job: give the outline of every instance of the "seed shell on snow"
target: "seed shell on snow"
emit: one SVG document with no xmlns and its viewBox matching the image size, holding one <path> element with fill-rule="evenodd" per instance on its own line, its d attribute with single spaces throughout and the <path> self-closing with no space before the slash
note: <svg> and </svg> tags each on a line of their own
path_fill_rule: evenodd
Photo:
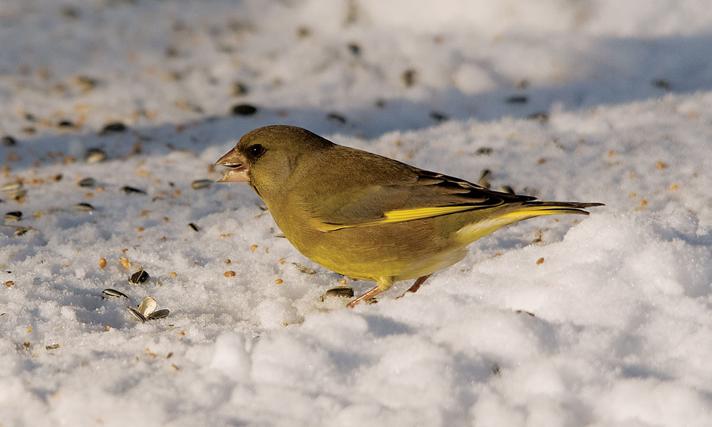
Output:
<svg viewBox="0 0 712 427">
<path fill-rule="evenodd" d="M 105 297 L 115 297 L 119 298 L 121 297 L 129 299 L 129 297 L 125 294 L 117 290 L 111 288 L 107 288 L 102 291 L 102 295 Z"/>
<path fill-rule="evenodd" d="M 106 160 L 107 156 L 106 152 L 101 149 L 97 148 L 90 148 L 85 155 L 85 159 L 87 163 L 97 163 Z"/>
<path fill-rule="evenodd" d="M 168 316 L 170 312 L 168 309 L 161 309 L 155 311 L 148 316 L 149 321 L 150 320 L 156 320 L 164 318 Z"/>
<path fill-rule="evenodd" d="M 17 221 L 21 220 L 23 215 L 21 211 L 11 211 L 6 213 L 4 217 L 5 221 Z"/>
<path fill-rule="evenodd" d="M 146 317 L 137 310 L 132 307 L 127 307 L 128 312 L 134 316 L 134 317 L 142 322 L 144 322 L 147 320 Z"/>
<path fill-rule="evenodd" d="M 332 288 L 326 291 L 322 297 L 322 301 L 323 300 L 330 297 L 349 298 L 354 297 L 354 292 L 353 288 L 340 286 L 338 287 Z"/>
<path fill-rule="evenodd" d="M 150 276 L 145 270 L 141 269 L 132 274 L 129 278 L 129 283 L 134 284 L 140 284 L 144 283 L 149 280 Z"/>
<path fill-rule="evenodd" d="M 86 178 L 81 179 L 78 183 L 79 186 L 85 188 L 92 188 L 96 186 L 96 181 L 95 179 L 90 177 L 86 177 Z"/>
<path fill-rule="evenodd" d="M 139 305 L 137 310 L 146 318 L 157 309 L 157 301 L 152 297 L 148 296 L 143 298 L 143 299 Z"/>
<path fill-rule="evenodd" d="M 148 193 L 144 190 L 137 188 L 129 186 L 123 186 L 122 185 L 121 190 L 127 194 L 140 194 L 144 195 Z"/>
<path fill-rule="evenodd" d="M 85 202 L 81 202 L 74 205 L 75 210 L 79 211 L 80 212 L 92 212 L 96 209 L 90 204 Z"/>
<path fill-rule="evenodd" d="M 195 223 L 192 222 L 187 225 L 194 231 L 199 233 L 200 229 Z"/>
<path fill-rule="evenodd" d="M 200 180 L 195 180 L 191 183 L 191 187 L 196 190 L 210 187 L 213 183 L 213 181 L 208 179 L 198 179 Z"/>
</svg>

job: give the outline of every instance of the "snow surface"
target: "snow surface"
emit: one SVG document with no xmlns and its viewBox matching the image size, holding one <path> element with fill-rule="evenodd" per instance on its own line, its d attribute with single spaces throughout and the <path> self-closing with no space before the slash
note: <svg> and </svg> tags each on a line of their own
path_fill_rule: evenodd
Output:
<svg viewBox="0 0 712 427">
<path fill-rule="evenodd" d="M 16 146 L 0 145 L 2 184 L 22 181 L 28 194 L 19 202 L 8 192 L 0 194 L 2 213 L 21 210 L 23 219 L 0 226 L 0 382 L 0 426 L 383 425 L 463 426 L 707 426 L 712 424 L 712 171 L 712 15 L 707 1 L 638 0 L 446 1 L 295 1 L 3 0 L 0 4 L 0 135 L 14 135 Z M 267 123 L 294 123 L 346 144 L 475 181 L 488 168 L 494 188 L 504 185 L 546 199 L 606 202 L 590 216 L 537 219 L 502 230 L 473 245 L 466 260 L 432 277 L 418 293 L 395 299 L 409 285 L 403 282 L 376 304 L 348 310 L 338 300 L 319 297 L 345 279 L 310 262 L 290 247 L 250 189 L 232 184 L 192 190 L 191 181 L 219 177 L 210 165 L 246 131 Z M 126 292 L 135 304 L 149 294 L 171 312 L 168 318 L 140 323 L 128 314 L 125 300 L 101 297 L 105 287 Z M 255 116 L 233 116 L 229 110 L 241 102 L 259 107 Z M 109 159 L 97 164 L 83 160 L 88 148 L 103 148 Z M 143 266 L 151 275 L 149 282 L 131 286 L 127 277 Z M 129 130 L 99 135 L 103 125 L 120 120 Z M 77 181 L 90 176 L 98 182 L 94 188 L 80 188 Z M 92 214 L 75 209 L 79 201 L 94 205 Z M 147 194 L 124 194 L 125 185 L 145 190 Z M 361 293 L 369 283 L 344 281 Z M 235 93 L 234 84 L 242 83 L 248 93 Z M 18 226 L 31 228 L 17 237 Z"/>
</svg>

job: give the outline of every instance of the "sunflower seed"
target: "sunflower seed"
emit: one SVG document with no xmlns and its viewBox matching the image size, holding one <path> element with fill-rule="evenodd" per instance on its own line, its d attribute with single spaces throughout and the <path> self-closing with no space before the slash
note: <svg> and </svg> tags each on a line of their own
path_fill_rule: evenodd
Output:
<svg viewBox="0 0 712 427">
<path fill-rule="evenodd" d="M 27 227 L 17 227 L 14 233 L 16 237 L 17 236 L 21 236 L 27 233 L 31 228 Z"/>
<path fill-rule="evenodd" d="M 129 186 L 125 186 L 121 187 L 122 192 L 123 191 L 127 194 L 142 194 L 144 195 L 148 193 L 144 190 L 137 188 Z"/>
<path fill-rule="evenodd" d="M 233 115 L 246 116 L 250 116 L 256 114 L 257 110 L 255 106 L 248 104 L 238 104 L 233 106 L 231 110 Z"/>
<path fill-rule="evenodd" d="M 6 213 L 4 217 L 5 221 L 12 222 L 21 220 L 23 215 L 21 211 L 11 211 Z"/>
<path fill-rule="evenodd" d="M 102 290 L 102 295 L 106 297 L 121 297 L 129 299 L 129 297 L 125 294 L 117 290 L 109 288 Z"/>
<path fill-rule="evenodd" d="M 149 320 L 156 320 L 164 318 L 168 316 L 170 312 L 168 309 L 161 309 L 155 311 L 151 313 L 148 317 Z"/>
<path fill-rule="evenodd" d="M 210 187 L 213 183 L 213 181 L 208 179 L 198 179 L 200 180 L 195 180 L 191 183 L 191 187 L 196 190 Z"/>
<path fill-rule="evenodd" d="M 149 296 L 143 298 L 137 309 L 146 319 L 149 315 L 155 311 L 157 307 L 157 303 L 155 299 Z"/>
<path fill-rule="evenodd" d="M 92 212 L 96 209 L 90 204 L 85 202 L 81 202 L 74 205 L 74 209 L 77 211 L 82 212 Z"/>
<path fill-rule="evenodd" d="M 199 232 L 200 230 L 200 228 L 194 223 L 192 222 L 188 224 L 189 227 L 196 232 Z"/>
<path fill-rule="evenodd" d="M 141 284 L 149 280 L 150 276 L 145 270 L 141 269 L 132 274 L 128 279 L 129 283 L 134 284 Z"/>
<path fill-rule="evenodd" d="M 96 148 L 91 148 L 86 152 L 85 159 L 86 163 L 97 163 L 106 160 L 107 155 L 102 149 Z"/>
<path fill-rule="evenodd" d="M 102 129 L 99 134 L 101 135 L 105 135 L 114 133 L 118 133 L 125 132 L 128 128 L 124 123 L 118 122 L 110 122 L 112 123 L 107 123 Z"/>
<path fill-rule="evenodd" d="M 141 320 L 139 321 L 144 322 L 147 320 L 145 316 L 137 310 L 131 307 L 127 307 L 127 309 L 131 315 L 132 314 L 137 320 Z"/>
<path fill-rule="evenodd" d="M 81 187 L 87 188 L 91 188 L 96 186 L 96 180 L 93 178 L 89 177 L 81 179 L 77 184 Z"/>
<path fill-rule="evenodd" d="M 322 298 L 323 299 L 330 297 L 349 298 L 354 297 L 354 292 L 353 288 L 340 286 L 340 287 L 331 288 L 325 292 Z"/>
<path fill-rule="evenodd" d="M 9 182 L 0 187 L 0 191 L 2 191 L 8 193 L 16 192 L 16 191 L 21 189 L 23 185 L 21 182 Z"/>
</svg>

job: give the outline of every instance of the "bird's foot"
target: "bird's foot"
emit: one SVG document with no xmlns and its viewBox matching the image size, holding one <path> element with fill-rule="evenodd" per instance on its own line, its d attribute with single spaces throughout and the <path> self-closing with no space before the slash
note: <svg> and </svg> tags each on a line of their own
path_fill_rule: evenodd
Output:
<svg viewBox="0 0 712 427">
<path fill-rule="evenodd" d="M 357 305 L 362 302 L 370 303 L 375 302 L 375 297 L 384 291 L 378 286 L 375 286 L 367 292 L 351 301 L 347 305 L 347 307 L 352 309 Z"/>
</svg>

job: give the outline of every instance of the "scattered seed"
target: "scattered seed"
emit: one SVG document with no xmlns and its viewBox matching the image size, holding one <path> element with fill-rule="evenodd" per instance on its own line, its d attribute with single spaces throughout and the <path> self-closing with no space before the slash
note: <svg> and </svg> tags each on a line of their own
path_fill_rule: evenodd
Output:
<svg viewBox="0 0 712 427">
<path fill-rule="evenodd" d="M 75 210 L 79 211 L 80 212 L 92 212 L 95 210 L 94 206 L 88 203 L 84 202 L 81 202 L 74 205 Z"/>
<path fill-rule="evenodd" d="M 656 164 L 656 169 L 661 170 L 665 169 L 669 166 L 668 165 L 666 162 L 662 161 L 657 161 Z"/>
<path fill-rule="evenodd" d="M 11 280 L 9 280 L 4 282 L 4 286 L 7 288 L 12 288 L 15 284 L 15 282 Z"/>
<path fill-rule="evenodd" d="M 95 187 L 97 183 L 95 179 L 91 177 L 81 179 L 77 184 L 81 187 L 87 188 L 91 188 Z"/>
<path fill-rule="evenodd" d="M 224 261 L 225 264 L 231 264 L 232 262 L 233 261 L 229 258 L 226 258 Z"/>
<path fill-rule="evenodd" d="M 15 138 L 9 135 L 6 135 L 1 138 L 2 145 L 5 146 L 15 146 L 17 142 Z"/>
<path fill-rule="evenodd" d="M 284 284 L 284 283 L 283 279 L 279 278 L 275 279 L 275 285 L 280 285 Z"/>
<path fill-rule="evenodd" d="M 57 122 L 57 127 L 68 128 L 73 128 L 76 126 L 75 123 L 69 120 L 64 119 Z"/>
<path fill-rule="evenodd" d="M 327 119 L 341 124 L 345 124 L 347 121 L 346 117 L 340 114 L 335 112 L 332 112 L 327 114 Z"/>
<path fill-rule="evenodd" d="M 110 122 L 105 125 L 100 132 L 100 135 L 105 135 L 113 133 L 119 133 L 124 132 L 128 129 L 127 127 L 124 123 L 120 122 Z"/>
<path fill-rule="evenodd" d="M 17 227 L 15 230 L 14 235 L 17 236 L 21 236 L 27 233 L 30 229 L 29 227 Z"/>
<path fill-rule="evenodd" d="M 671 90 L 671 85 L 669 81 L 665 79 L 656 79 L 651 82 L 653 86 L 667 91 Z"/>
<path fill-rule="evenodd" d="M 191 187 L 196 190 L 205 188 L 209 188 L 213 183 L 215 181 L 208 179 L 198 179 L 200 180 L 195 180 L 191 183 Z"/>
<path fill-rule="evenodd" d="M 200 229 L 195 223 L 192 222 L 187 225 L 194 231 L 199 233 Z"/>
<path fill-rule="evenodd" d="M 2 191 L 6 193 L 11 193 L 15 192 L 19 190 L 24 186 L 21 182 L 9 182 L 0 187 L 0 191 Z"/>
<path fill-rule="evenodd" d="M 514 96 L 507 97 L 505 100 L 506 103 L 513 104 L 524 104 L 528 102 L 528 96 L 524 95 L 512 95 Z"/>
<path fill-rule="evenodd" d="M 414 69 L 408 69 L 403 72 L 401 77 L 403 82 L 406 87 L 411 87 L 416 83 L 416 79 L 417 73 Z"/>
<path fill-rule="evenodd" d="M 109 288 L 102 290 L 102 295 L 105 297 L 122 297 L 128 299 L 130 298 L 125 294 L 117 290 Z"/>
<path fill-rule="evenodd" d="M 235 82 L 234 84 L 233 82 L 231 94 L 236 97 L 243 96 L 249 93 L 249 89 L 247 85 L 241 82 Z"/>
<path fill-rule="evenodd" d="M 540 265 L 544 263 L 544 259 L 545 258 L 541 257 L 537 259 L 536 262 L 537 265 Z"/>
<path fill-rule="evenodd" d="M 475 154 L 478 155 L 489 155 L 492 153 L 493 149 L 489 147 L 480 147 L 476 150 Z"/>
<path fill-rule="evenodd" d="M 148 193 L 144 190 L 137 188 L 129 186 L 122 186 L 121 189 L 123 191 L 127 194 L 140 194 L 144 195 Z"/>
<path fill-rule="evenodd" d="M 257 250 L 258 246 L 257 244 L 252 244 L 249 249 L 250 249 L 250 251 L 254 253 Z"/>
<path fill-rule="evenodd" d="M 442 122 L 448 120 L 449 118 L 446 114 L 436 111 L 431 111 L 429 115 L 430 117 L 431 118 L 437 122 Z"/>
<path fill-rule="evenodd" d="M 156 320 L 164 318 L 168 316 L 170 312 L 168 309 L 162 309 L 152 312 L 149 316 L 148 314 L 148 319 L 151 320 Z"/>
<path fill-rule="evenodd" d="M 361 54 L 361 49 L 360 45 L 354 42 L 350 43 L 348 43 L 347 47 L 350 52 L 355 56 L 360 56 Z"/>
<path fill-rule="evenodd" d="M 145 316 L 137 310 L 132 307 L 127 307 L 127 309 L 131 315 L 132 314 L 137 320 L 141 320 L 139 321 L 144 322 L 147 320 Z"/>
<path fill-rule="evenodd" d="M 127 257 L 122 256 L 119 258 L 119 262 L 124 269 L 128 270 L 130 267 L 130 263 Z"/>
<path fill-rule="evenodd" d="M 293 262 L 292 264 L 301 272 L 303 273 L 312 275 L 317 273 L 317 271 L 304 265 L 299 263 Z"/>
<path fill-rule="evenodd" d="M 549 114 L 546 112 L 536 112 L 529 114 L 526 118 L 530 120 L 535 120 L 541 122 L 539 123 L 544 123 L 548 121 L 549 119 Z"/>
<path fill-rule="evenodd" d="M 48 350 L 54 350 L 59 348 L 60 346 L 61 345 L 56 343 L 54 344 L 48 345 L 45 347 L 47 351 Z"/>
<path fill-rule="evenodd" d="M 354 290 L 350 287 L 346 287 L 341 286 L 333 288 L 328 290 L 323 294 L 322 299 L 323 300 L 329 297 L 350 298 L 354 298 Z"/>
<path fill-rule="evenodd" d="M 21 211 L 11 211 L 6 213 L 4 217 L 5 221 L 12 222 L 18 221 L 21 220 L 23 215 Z"/>
<path fill-rule="evenodd" d="M 99 148 L 91 148 L 86 152 L 85 159 L 86 163 L 97 163 L 106 160 L 107 156 L 106 152 Z"/>
<path fill-rule="evenodd" d="M 104 269 L 107 265 L 107 260 L 103 257 L 101 257 L 98 262 L 99 268 Z"/>
<path fill-rule="evenodd" d="M 236 276 L 236 272 L 231 270 L 224 272 L 224 277 L 231 278 L 229 277 L 234 277 Z"/>
<path fill-rule="evenodd" d="M 150 276 L 145 270 L 141 269 L 132 274 L 128 279 L 129 283 L 134 284 L 140 284 L 144 283 L 149 280 Z"/>
<path fill-rule="evenodd" d="M 258 110 L 257 107 L 250 104 L 237 104 L 232 107 L 231 111 L 233 115 L 246 116 L 250 116 L 256 114 Z"/>
</svg>

